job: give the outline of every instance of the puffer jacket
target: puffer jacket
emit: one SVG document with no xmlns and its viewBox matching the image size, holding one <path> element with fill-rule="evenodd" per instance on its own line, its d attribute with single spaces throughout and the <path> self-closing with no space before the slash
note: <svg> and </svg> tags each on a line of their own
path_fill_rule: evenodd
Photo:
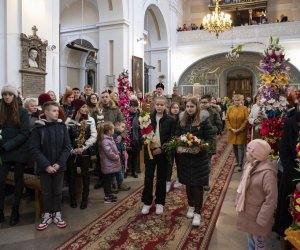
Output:
<svg viewBox="0 0 300 250">
<path fill-rule="evenodd" d="M 33 130 L 29 142 L 29 149 L 34 159 L 37 163 L 37 168 L 38 172 L 45 172 L 47 167 L 52 165 L 56 163 L 60 165 L 59 171 L 66 171 L 66 162 L 69 156 L 71 150 L 71 146 L 69 137 L 66 125 L 60 120 L 57 122 L 49 122 L 45 119 L 41 119 L 36 121 L 36 126 Z"/>
<path fill-rule="evenodd" d="M 177 166 L 178 176 L 180 183 L 187 185 L 194 186 L 204 186 L 208 185 L 209 171 L 209 167 L 208 163 L 209 161 L 208 154 L 208 150 L 203 150 L 196 154 L 184 153 L 175 155 L 176 159 Z M 179 120 L 176 131 L 176 136 L 180 136 L 189 132 L 206 142 L 210 143 L 213 137 L 214 133 L 213 129 L 209 121 L 209 114 L 207 110 L 202 110 L 200 114 L 200 124 L 197 126 L 192 126 L 193 117 L 189 117 L 185 126 L 184 127 L 179 124 L 182 118 L 182 114 L 180 115 Z"/>
<path fill-rule="evenodd" d="M 101 168 L 103 174 L 109 174 L 119 172 L 121 169 L 120 155 L 114 140 L 112 136 L 104 135 L 102 142 L 101 141 L 102 146 L 100 150 L 100 154 Z"/>
<path fill-rule="evenodd" d="M 244 211 L 238 213 L 237 224 L 237 228 L 242 231 L 252 234 L 262 236 L 266 236 L 271 233 L 274 217 L 274 212 L 276 207 L 278 194 L 277 187 L 277 168 L 276 163 L 267 160 L 259 163 L 256 168 L 250 175 L 250 180 L 246 190 L 245 203 Z"/>
<path fill-rule="evenodd" d="M 6 151 L 0 156 L 3 162 L 18 163 L 28 163 L 29 159 L 28 148 L 28 141 L 30 133 L 29 120 L 28 112 L 23 108 L 20 107 L 19 110 L 20 123 L 20 127 L 15 127 L 10 120 L 7 119 L 3 125 L 3 127 L 0 127 L 0 133 L 2 138 L 0 141 L 1 144 Z"/>
<path fill-rule="evenodd" d="M 81 146 L 84 150 L 84 154 L 89 154 L 88 149 L 90 149 L 94 146 L 97 139 L 97 132 L 94 118 L 88 116 L 86 132 L 85 133 L 85 141 L 83 145 Z M 68 129 L 71 142 L 71 144 L 73 148 L 77 148 L 78 147 L 77 140 L 80 134 L 81 124 L 78 122 L 74 120 L 68 118 L 66 122 Z"/>
</svg>

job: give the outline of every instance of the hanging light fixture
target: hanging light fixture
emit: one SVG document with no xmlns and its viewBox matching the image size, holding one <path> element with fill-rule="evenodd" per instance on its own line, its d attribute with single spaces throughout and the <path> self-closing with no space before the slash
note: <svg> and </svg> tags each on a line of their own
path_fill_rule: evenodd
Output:
<svg viewBox="0 0 300 250">
<path fill-rule="evenodd" d="M 224 31 L 231 28 L 232 21 L 231 19 L 231 15 L 225 13 L 220 10 L 219 4 L 220 0 L 216 0 L 216 4 L 215 9 L 212 14 L 207 14 L 203 19 L 203 25 L 204 29 L 210 32 L 215 32 L 218 39 L 219 33 L 225 32 Z"/>
</svg>

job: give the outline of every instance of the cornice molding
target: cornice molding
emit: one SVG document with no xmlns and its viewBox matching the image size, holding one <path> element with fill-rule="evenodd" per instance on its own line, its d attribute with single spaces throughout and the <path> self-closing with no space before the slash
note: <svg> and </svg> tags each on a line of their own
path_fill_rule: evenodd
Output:
<svg viewBox="0 0 300 250">
<path fill-rule="evenodd" d="M 130 23 L 126 20 L 125 19 L 121 19 L 119 20 L 107 21 L 103 21 L 96 24 L 96 26 L 100 28 L 101 29 L 105 29 L 118 28 L 125 27 L 123 26 L 129 27 Z"/>
<path fill-rule="evenodd" d="M 73 33 L 73 32 L 77 33 L 82 31 L 86 32 L 89 31 L 93 31 L 98 30 L 98 26 L 97 28 L 95 24 L 91 25 L 86 25 L 81 27 L 81 26 L 74 27 L 70 28 L 61 28 L 60 33 L 61 35 L 69 33 Z"/>
</svg>

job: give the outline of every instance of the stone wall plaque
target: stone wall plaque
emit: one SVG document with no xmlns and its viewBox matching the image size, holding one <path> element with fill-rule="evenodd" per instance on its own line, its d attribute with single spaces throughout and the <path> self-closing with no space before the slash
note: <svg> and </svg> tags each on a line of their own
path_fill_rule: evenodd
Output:
<svg viewBox="0 0 300 250">
<path fill-rule="evenodd" d="M 46 49 L 49 41 L 42 41 L 36 34 L 37 30 L 36 26 L 31 27 L 33 31 L 33 35 L 28 36 L 21 32 L 20 40 L 21 38 L 21 67 L 20 72 L 22 76 L 22 93 L 25 98 L 32 97 L 38 97 L 40 94 L 45 92 L 45 86 L 46 66 Z"/>
</svg>

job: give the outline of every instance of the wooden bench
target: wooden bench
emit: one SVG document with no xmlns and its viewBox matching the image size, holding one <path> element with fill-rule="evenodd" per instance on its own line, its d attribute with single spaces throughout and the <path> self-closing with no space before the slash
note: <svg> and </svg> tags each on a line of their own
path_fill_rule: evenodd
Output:
<svg viewBox="0 0 300 250">
<path fill-rule="evenodd" d="M 39 219 L 41 215 L 42 204 L 41 197 L 41 190 L 40 179 L 38 175 L 36 175 L 28 174 L 24 173 L 24 187 L 35 190 L 35 219 Z M 77 199 L 81 198 L 82 190 L 82 182 L 81 171 L 80 167 L 77 167 L 76 186 Z M 14 172 L 13 171 L 9 171 L 6 180 L 6 184 L 13 186 L 15 186 L 14 176 Z M 89 168 L 89 173 L 93 172 L 93 169 Z"/>
<path fill-rule="evenodd" d="M 29 174 L 24 173 L 24 185 L 26 188 L 33 189 L 35 192 L 35 213 L 36 219 L 39 219 L 41 214 L 41 209 L 42 205 L 41 198 L 41 191 L 40 180 L 39 176 L 35 175 Z M 9 171 L 6 180 L 6 184 L 14 186 L 15 184 L 14 177 L 14 173 L 13 171 Z"/>
</svg>

